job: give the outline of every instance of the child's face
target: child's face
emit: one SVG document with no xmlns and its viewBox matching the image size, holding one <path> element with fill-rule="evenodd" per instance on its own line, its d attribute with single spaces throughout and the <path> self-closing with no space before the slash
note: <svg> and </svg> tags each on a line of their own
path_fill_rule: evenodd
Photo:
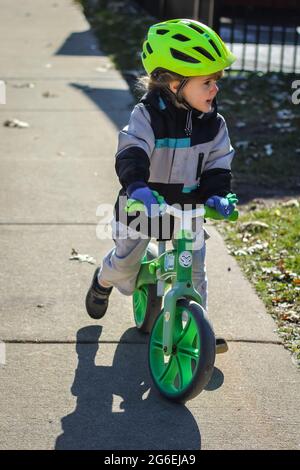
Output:
<svg viewBox="0 0 300 470">
<path fill-rule="evenodd" d="M 182 94 L 185 99 L 191 106 L 199 111 L 206 113 L 210 112 L 212 109 L 212 102 L 219 90 L 216 80 L 210 76 L 198 76 L 196 77 L 191 77 L 186 84 L 182 90 Z M 177 80 L 170 83 L 170 87 L 173 92 L 176 93 L 178 85 L 181 83 Z"/>
</svg>

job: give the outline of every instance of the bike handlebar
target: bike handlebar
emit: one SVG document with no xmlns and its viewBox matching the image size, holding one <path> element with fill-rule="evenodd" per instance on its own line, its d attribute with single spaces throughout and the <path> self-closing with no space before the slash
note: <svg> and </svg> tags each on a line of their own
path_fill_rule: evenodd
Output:
<svg viewBox="0 0 300 470">
<path fill-rule="evenodd" d="M 190 218 L 194 218 L 201 217 L 208 218 L 216 220 L 224 220 L 235 221 L 239 218 L 239 213 L 236 208 L 229 217 L 224 217 L 220 214 L 214 209 L 206 205 L 201 204 L 198 208 L 186 211 L 179 209 L 164 202 L 160 205 L 161 209 L 160 211 L 160 215 L 167 213 L 181 219 L 184 213 L 184 217 Z M 145 207 L 142 202 L 134 199 L 128 199 L 127 203 L 125 208 L 126 212 L 131 213 L 139 211 L 145 211 Z"/>
</svg>

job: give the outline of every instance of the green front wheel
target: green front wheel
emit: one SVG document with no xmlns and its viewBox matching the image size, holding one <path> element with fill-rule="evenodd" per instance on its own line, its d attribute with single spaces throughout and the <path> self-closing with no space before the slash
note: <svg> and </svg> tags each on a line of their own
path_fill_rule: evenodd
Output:
<svg viewBox="0 0 300 470">
<path fill-rule="evenodd" d="M 214 368 L 215 354 L 215 336 L 211 325 L 203 308 L 195 302 L 184 299 L 178 302 L 175 315 L 175 325 L 173 337 L 173 350 L 171 355 L 166 356 L 163 349 L 163 333 L 164 313 L 163 309 L 157 318 L 150 335 L 149 346 L 149 365 L 151 376 L 156 387 L 163 396 L 173 401 L 184 402 L 198 395 L 204 388 L 210 380 Z"/>
</svg>

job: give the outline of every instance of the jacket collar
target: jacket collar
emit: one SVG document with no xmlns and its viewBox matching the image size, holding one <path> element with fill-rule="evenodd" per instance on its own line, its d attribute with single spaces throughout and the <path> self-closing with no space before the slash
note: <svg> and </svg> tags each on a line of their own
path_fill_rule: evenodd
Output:
<svg viewBox="0 0 300 470">
<path fill-rule="evenodd" d="M 205 113 L 199 111 L 194 108 L 190 108 L 190 110 L 183 108 L 178 108 L 172 103 L 171 99 L 168 94 L 162 90 L 153 90 L 144 94 L 140 101 L 145 104 L 149 104 L 156 109 L 162 112 L 169 111 L 173 114 L 180 112 L 181 113 L 187 113 L 192 114 L 193 117 L 198 118 L 204 121 L 216 117 L 217 113 L 217 102 L 215 97 L 213 104 L 213 108 L 211 112 Z"/>
</svg>

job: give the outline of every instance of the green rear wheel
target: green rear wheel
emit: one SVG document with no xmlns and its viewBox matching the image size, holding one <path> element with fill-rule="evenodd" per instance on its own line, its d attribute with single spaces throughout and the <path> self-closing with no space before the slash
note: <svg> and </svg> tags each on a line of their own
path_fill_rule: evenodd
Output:
<svg viewBox="0 0 300 470">
<path fill-rule="evenodd" d="M 215 357 L 215 338 L 213 330 L 204 310 L 200 305 L 193 301 L 183 300 L 178 301 L 176 311 L 173 346 L 173 351 L 171 355 L 166 356 L 163 349 L 163 327 L 164 311 L 162 310 L 155 323 L 151 332 L 149 343 L 149 366 L 151 375 L 154 383 L 161 394 L 167 398 L 175 401 L 184 402 L 196 396 L 202 391 L 209 381 L 213 372 Z"/>
<path fill-rule="evenodd" d="M 150 332 L 155 321 L 161 310 L 162 298 L 157 296 L 157 284 L 150 284 L 148 285 L 142 285 L 139 289 L 135 289 L 133 296 L 133 309 L 136 326 L 141 332 L 148 333 Z M 150 243 L 147 249 L 147 251 L 142 261 L 148 261 L 152 260 L 157 257 L 157 247 L 151 243 Z"/>
</svg>

